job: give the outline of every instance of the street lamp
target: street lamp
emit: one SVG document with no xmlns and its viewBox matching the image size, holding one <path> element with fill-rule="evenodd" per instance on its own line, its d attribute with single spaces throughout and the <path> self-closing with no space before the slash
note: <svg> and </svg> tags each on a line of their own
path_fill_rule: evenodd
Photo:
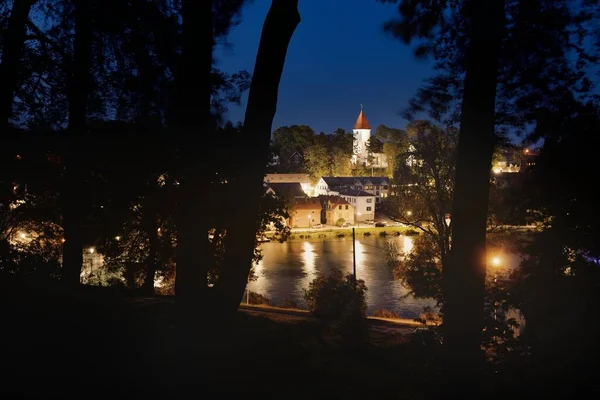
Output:
<svg viewBox="0 0 600 400">
<path fill-rule="evenodd" d="M 409 210 L 406 212 L 407 216 L 411 216 L 412 215 L 412 211 Z"/>
<path fill-rule="evenodd" d="M 491 263 L 494 268 L 494 284 L 496 290 L 497 288 L 497 280 L 498 270 L 499 268 L 502 264 L 502 260 L 500 256 L 495 256 L 491 259 Z M 494 299 L 494 318 L 496 321 L 497 317 L 497 311 L 496 302 Z"/>
</svg>

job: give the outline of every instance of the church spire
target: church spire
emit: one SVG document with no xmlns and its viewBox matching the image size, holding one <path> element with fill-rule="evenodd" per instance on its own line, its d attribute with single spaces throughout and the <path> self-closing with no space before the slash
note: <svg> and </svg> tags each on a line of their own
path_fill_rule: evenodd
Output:
<svg viewBox="0 0 600 400">
<path fill-rule="evenodd" d="M 371 128 L 363 112 L 363 106 L 361 103 L 361 110 L 356 122 L 354 126 L 354 129 L 371 129 Z"/>
</svg>

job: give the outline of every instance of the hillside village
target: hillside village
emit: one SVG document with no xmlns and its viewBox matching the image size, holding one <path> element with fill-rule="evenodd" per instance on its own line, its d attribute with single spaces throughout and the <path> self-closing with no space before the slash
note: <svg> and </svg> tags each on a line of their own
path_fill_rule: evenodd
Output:
<svg viewBox="0 0 600 400">
<path fill-rule="evenodd" d="M 351 156 L 338 162 L 349 163 L 353 176 L 315 176 L 305 172 L 274 172 L 266 175 L 264 181 L 265 193 L 285 200 L 290 215 L 285 224 L 292 229 L 318 228 L 323 226 L 336 227 L 348 227 L 360 224 L 383 226 L 389 220 L 384 214 L 386 199 L 394 193 L 393 189 L 404 184 L 397 181 L 389 171 L 386 154 L 372 151 L 371 129 L 362 108 L 353 129 L 352 136 L 353 140 Z M 528 149 L 515 151 L 515 146 L 500 149 L 492 169 L 494 181 L 499 185 L 508 185 L 511 181 L 510 176 L 520 172 L 524 172 L 534 166 L 538 151 Z M 275 167 L 285 162 L 296 171 L 302 171 L 305 156 L 299 148 L 284 157 L 279 154 L 272 154 L 270 167 Z M 410 165 L 414 160 L 408 157 L 406 163 Z M 370 173 L 370 176 L 357 176 L 361 173 Z M 411 152 L 412 145 L 408 145 Z"/>
</svg>

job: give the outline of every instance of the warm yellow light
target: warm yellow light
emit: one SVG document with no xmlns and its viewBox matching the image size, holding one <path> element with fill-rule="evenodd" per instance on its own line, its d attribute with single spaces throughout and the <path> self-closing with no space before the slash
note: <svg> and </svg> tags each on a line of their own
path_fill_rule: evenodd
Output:
<svg viewBox="0 0 600 400">
<path fill-rule="evenodd" d="M 494 168 L 493 172 L 496 174 L 498 174 L 502 171 L 498 168 Z"/>
<path fill-rule="evenodd" d="M 497 256 L 493 257 L 491 261 L 492 261 L 492 265 L 496 267 L 500 266 L 502 262 L 501 258 Z"/>
<path fill-rule="evenodd" d="M 412 214 L 412 210 L 411 212 L 410 210 L 405 213 L 409 216 L 413 215 Z"/>
<path fill-rule="evenodd" d="M 159 228 L 158 227 L 157 232 L 161 232 L 161 228 Z"/>
<path fill-rule="evenodd" d="M 20 236 L 21 239 L 25 239 L 26 238 L 26 234 L 25 233 L 21 233 Z"/>
<path fill-rule="evenodd" d="M 120 236 L 116 236 L 115 239 L 116 241 L 120 241 L 121 237 Z"/>
<path fill-rule="evenodd" d="M 95 252 L 95 248 L 94 247 L 90 247 L 92 248 L 89 248 L 89 253 L 92 254 Z"/>
<path fill-rule="evenodd" d="M 64 238 L 60 240 L 62 241 L 60 242 L 65 243 L 65 239 Z"/>
</svg>

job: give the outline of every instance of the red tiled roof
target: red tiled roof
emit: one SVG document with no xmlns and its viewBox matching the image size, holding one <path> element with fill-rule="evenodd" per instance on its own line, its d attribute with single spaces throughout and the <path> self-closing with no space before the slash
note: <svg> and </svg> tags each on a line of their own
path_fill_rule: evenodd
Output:
<svg viewBox="0 0 600 400">
<path fill-rule="evenodd" d="M 362 108 L 353 129 L 371 129 L 371 128 L 365 116 L 364 115 Z"/>
</svg>

